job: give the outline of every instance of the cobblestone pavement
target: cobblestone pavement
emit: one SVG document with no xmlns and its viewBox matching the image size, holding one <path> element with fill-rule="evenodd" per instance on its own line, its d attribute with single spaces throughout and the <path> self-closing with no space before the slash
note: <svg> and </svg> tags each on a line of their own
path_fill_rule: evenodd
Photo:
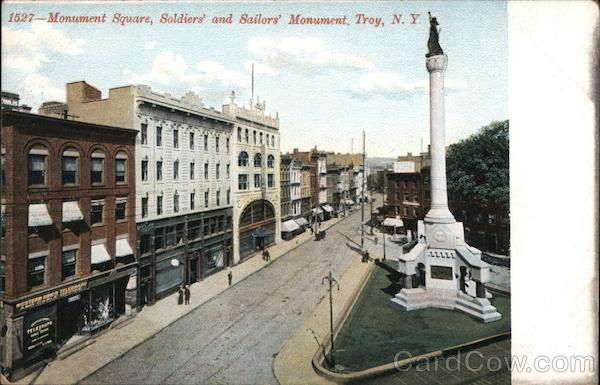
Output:
<svg viewBox="0 0 600 385">
<path fill-rule="evenodd" d="M 322 278 L 331 270 L 335 278 L 343 273 L 353 260 L 360 257 L 346 244 L 348 235 L 353 241 L 359 241 L 360 211 L 356 210 L 350 217 L 329 229 L 323 241 L 308 241 L 276 260 L 269 266 L 261 270 L 197 308 L 150 339 L 86 378 L 80 383 L 89 384 L 107 383 L 118 384 L 164 383 L 227 384 L 277 384 L 272 369 L 273 357 L 290 335 L 311 312 L 319 301 L 326 293 L 326 288 L 321 283 Z"/>
<path fill-rule="evenodd" d="M 428 363 L 405 369 L 406 371 L 359 382 L 362 385 L 432 385 L 436 384 L 451 385 L 511 385 L 510 371 L 507 364 L 510 360 L 510 340 L 502 340 L 469 352 L 462 352 L 458 355 L 439 359 Z"/>
</svg>

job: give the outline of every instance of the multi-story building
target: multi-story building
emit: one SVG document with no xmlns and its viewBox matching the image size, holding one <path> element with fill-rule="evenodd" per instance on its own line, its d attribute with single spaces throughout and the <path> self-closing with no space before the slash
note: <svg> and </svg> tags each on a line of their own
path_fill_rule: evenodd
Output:
<svg viewBox="0 0 600 385">
<path fill-rule="evenodd" d="M 356 183 L 354 175 L 355 166 L 362 170 L 362 154 L 338 154 L 328 153 L 326 157 L 327 183 L 327 198 L 329 203 L 333 204 L 338 211 L 344 211 L 356 203 L 356 195 L 357 187 Z"/>
<path fill-rule="evenodd" d="M 318 204 L 320 205 L 328 203 L 327 196 L 327 178 L 326 157 L 321 153 L 317 161 L 317 173 L 318 195 Z"/>
<path fill-rule="evenodd" d="M 301 215 L 306 218 L 310 217 L 312 207 L 311 202 L 313 199 L 317 199 L 317 195 L 314 194 L 316 185 L 316 172 L 315 167 L 309 164 L 302 164 L 300 172 L 300 183 Z"/>
<path fill-rule="evenodd" d="M 139 290 L 141 302 L 152 304 L 156 300 L 176 290 L 183 283 L 194 283 L 232 263 L 232 193 L 231 189 L 233 148 L 232 133 L 235 120 L 203 105 L 197 94 L 189 92 L 179 99 L 167 94 L 157 93 L 142 85 L 111 88 L 107 98 L 103 99 L 99 90 L 84 82 L 67 83 L 67 112 L 80 120 L 135 129 L 137 133 L 135 162 L 136 172 L 136 217 L 138 236 L 137 250 L 140 264 Z"/>
<path fill-rule="evenodd" d="M 235 104 L 235 95 L 232 91 L 230 103 L 222 106 L 223 115 L 234 121 L 234 132 L 236 136 L 232 143 L 232 148 L 234 159 L 232 173 L 234 180 L 233 193 L 233 228 L 234 262 L 253 256 L 257 251 L 281 240 L 280 154 L 279 121 L 278 116 L 273 117 L 265 113 L 265 103 L 254 102 L 247 108 Z"/>
<path fill-rule="evenodd" d="M 301 161 L 293 160 L 290 165 L 290 180 L 291 202 L 292 214 L 294 218 L 296 218 L 302 215 L 302 206 L 301 183 L 301 172 L 302 166 Z"/>
<path fill-rule="evenodd" d="M 289 154 L 282 154 L 280 157 L 280 179 L 281 201 L 281 215 L 282 221 L 286 221 L 292 217 L 291 205 L 290 170 L 290 166 L 292 159 Z"/>
<path fill-rule="evenodd" d="M 19 94 L 13 93 L 11 92 L 1 91 L 1 111 L 12 111 L 29 112 L 31 111 L 31 107 L 27 105 L 20 104 L 20 98 Z"/>
<path fill-rule="evenodd" d="M 314 172 L 310 177 L 310 186 L 311 192 L 310 207 L 314 208 L 320 204 L 325 204 L 326 202 L 326 167 L 324 154 L 315 147 L 307 151 L 300 151 L 296 148 L 294 148 L 292 156 L 296 160 L 300 161 L 303 165 L 307 165 L 311 166 Z M 324 200 L 319 200 L 321 195 Z"/>
<path fill-rule="evenodd" d="M 418 220 L 423 219 L 425 214 L 423 202 L 425 202 L 424 187 L 420 172 L 403 172 L 399 173 L 389 172 L 385 174 L 386 178 L 386 204 L 388 217 L 399 217 L 403 220 L 405 229 L 409 229 L 413 232 L 416 231 Z"/>
<path fill-rule="evenodd" d="M 23 373 L 22 369 L 52 353 L 75 334 L 91 333 L 106 327 L 121 315 L 135 312 L 137 262 L 134 255 L 136 242 L 135 203 L 135 130 L 55 118 L 14 111 L 3 111 L 2 116 L 2 252 L 2 304 L 1 308 L 2 330 L 0 337 L 0 362 L 5 371 Z"/>
</svg>

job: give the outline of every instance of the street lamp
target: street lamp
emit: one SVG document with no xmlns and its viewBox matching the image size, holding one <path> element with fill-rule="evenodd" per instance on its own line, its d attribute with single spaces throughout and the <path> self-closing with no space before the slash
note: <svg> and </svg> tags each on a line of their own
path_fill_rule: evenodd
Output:
<svg viewBox="0 0 600 385">
<path fill-rule="evenodd" d="M 386 259 L 386 250 L 385 235 L 387 231 L 388 230 L 384 230 L 383 235 L 383 261 L 387 260 Z"/>
<path fill-rule="evenodd" d="M 338 292 L 339 290 L 339 285 L 337 281 L 333 277 L 331 271 L 330 271 L 328 276 L 323 277 L 322 284 L 325 284 L 326 279 L 329 284 L 329 288 L 330 310 L 330 329 L 331 347 L 330 360 L 331 364 L 331 368 L 335 369 L 334 346 L 333 322 L 332 294 L 332 286 L 334 283 L 337 287 Z"/>
</svg>

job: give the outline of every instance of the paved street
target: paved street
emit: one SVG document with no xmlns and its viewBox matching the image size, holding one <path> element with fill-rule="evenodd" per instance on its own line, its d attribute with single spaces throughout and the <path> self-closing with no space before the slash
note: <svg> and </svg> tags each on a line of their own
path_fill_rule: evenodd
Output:
<svg viewBox="0 0 600 385">
<path fill-rule="evenodd" d="M 212 299 L 123 356 L 82 381 L 87 384 L 100 383 L 127 384 L 154 383 L 277 384 L 272 371 L 273 356 L 291 334 L 311 312 L 318 302 L 326 293 L 325 287 L 321 285 L 321 278 L 331 270 L 334 276 L 339 276 L 358 255 L 346 245 L 349 241 L 346 236 L 359 241 L 360 209 L 348 218 L 328 230 L 326 238 L 319 242 L 309 241 L 276 260 L 270 265 Z"/>
</svg>

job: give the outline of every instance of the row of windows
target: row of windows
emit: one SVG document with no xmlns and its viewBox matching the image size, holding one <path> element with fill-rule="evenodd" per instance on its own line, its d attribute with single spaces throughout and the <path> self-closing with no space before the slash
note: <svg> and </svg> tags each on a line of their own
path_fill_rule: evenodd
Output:
<svg viewBox="0 0 600 385">
<path fill-rule="evenodd" d="M 148 181 L 148 167 L 149 161 L 145 160 L 142 160 L 141 165 L 141 177 L 142 181 Z M 156 180 L 160 182 L 163 178 L 163 161 L 156 161 Z M 179 180 L 179 161 L 173 161 L 173 180 Z M 194 181 L 195 177 L 195 162 L 189 162 L 189 179 Z M 220 173 L 221 167 L 220 163 L 217 163 L 215 169 L 215 179 L 218 180 L 220 179 Z M 209 164 L 207 161 L 204 165 L 204 179 L 209 179 Z M 226 176 L 228 180 L 230 177 L 230 165 L 229 162 L 226 166 Z"/>
<path fill-rule="evenodd" d="M 152 245 L 157 250 L 178 246 L 184 243 L 185 229 L 184 223 L 173 226 L 168 226 L 156 229 L 153 235 L 153 240 L 150 234 L 143 235 L 140 239 L 140 254 L 144 255 L 152 251 Z M 190 221 L 187 226 L 187 240 L 190 241 L 198 239 L 202 237 L 206 237 L 219 234 L 231 228 L 232 223 L 231 216 L 217 216 L 213 217 Z"/>
<path fill-rule="evenodd" d="M 156 126 L 155 146 L 159 147 L 163 145 L 163 131 L 162 126 Z M 141 144 L 146 145 L 148 144 L 148 127 L 147 123 L 141 123 Z M 179 146 L 179 129 L 173 129 L 173 147 L 177 149 Z M 190 131 L 188 143 L 190 151 L 195 149 L 195 133 Z M 209 150 L 209 135 L 204 133 L 203 138 L 203 142 L 204 150 L 207 151 Z M 220 151 L 220 136 L 215 136 L 214 140 L 215 148 L 216 153 Z M 228 154 L 230 150 L 230 139 L 228 136 L 225 141 L 226 151 Z"/>
<path fill-rule="evenodd" d="M 46 186 L 48 183 L 48 152 L 46 148 L 42 146 L 35 146 L 29 150 L 28 157 L 28 186 Z M 64 186 L 74 186 L 80 184 L 80 153 L 74 148 L 68 148 L 61 153 L 61 181 Z M 105 153 L 99 150 L 95 150 L 91 155 L 90 164 L 90 180 L 93 185 L 101 185 L 105 183 Z M 116 153 L 114 160 L 115 165 L 114 174 L 114 180 L 116 184 L 127 184 L 127 155 L 123 150 Z"/>
<path fill-rule="evenodd" d="M 146 218 L 149 213 L 148 209 L 149 199 L 148 197 L 142 197 L 141 202 L 141 212 L 142 218 Z M 159 216 L 163 214 L 163 196 L 159 194 L 156 198 L 156 215 Z M 179 213 L 180 209 L 180 196 L 177 190 L 173 196 L 173 213 Z M 190 210 L 196 210 L 196 192 L 191 192 L 189 196 Z M 209 208 L 209 200 L 210 190 L 206 190 L 204 193 L 204 207 Z M 221 191 L 217 190 L 215 194 L 215 202 L 216 206 L 221 206 Z M 226 195 L 225 197 L 227 206 L 231 201 L 230 189 L 227 189 Z"/>
<path fill-rule="evenodd" d="M 269 135 L 268 133 L 263 136 L 263 132 L 258 132 L 258 138 L 257 135 L 257 131 L 253 130 L 252 134 L 252 138 L 253 144 L 266 144 L 266 146 L 275 147 L 275 135 Z M 249 129 L 244 129 L 244 136 L 242 136 L 242 128 L 238 126 L 237 133 L 237 137 L 238 143 L 242 143 L 242 139 L 245 138 L 245 143 L 250 143 L 250 134 Z"/>
<path fill-rule="evenodd" d="M 249 189 L 248 174 L 238 174 L 238 190 L 245 190 Z M 262 178 L 262 174 L 254 174 L 254 187 L 259 188 L 263 186 Z M 268 178 L 267 183 L 268 188 L 274 188 L 274 174 L 268 174 L 267 177 Z"/>
<path fill-rule="evenodd" d="M 248 166 L 248 162 L 249 158 L 248 153 L 244 151 L 241 151 L 238 156 L 238 166 L 243 167 Z M 255 153 L 253 161 L 255 167 L 262 167 L 262 153 Z M 267 160 L 267 167 L 274 168 L 275 159 L 273 155 L 268 155 Z"/>
</svg>

